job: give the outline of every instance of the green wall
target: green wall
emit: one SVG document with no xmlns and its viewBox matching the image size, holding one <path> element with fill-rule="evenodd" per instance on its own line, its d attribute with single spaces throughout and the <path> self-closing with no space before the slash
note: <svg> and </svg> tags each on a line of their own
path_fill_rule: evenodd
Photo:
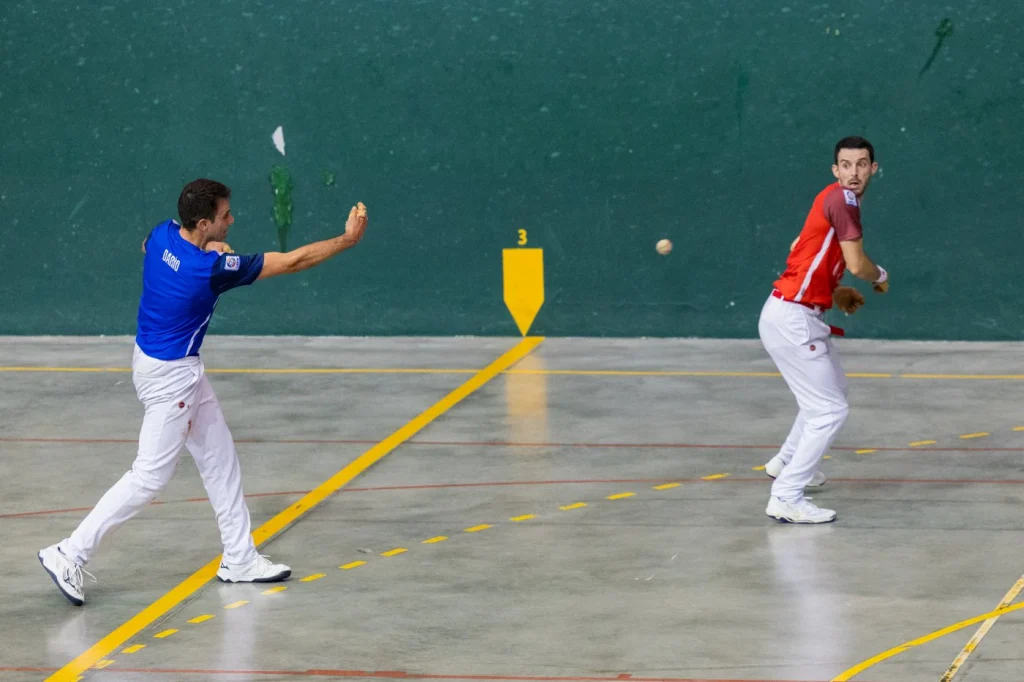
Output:
<svg viewBox="0 0 1024 682">
<path fill-rule="evenodd" d="M 289 247 L 334 235 L 356 199 L 367 203 L 372 219 L 363 244 L 317 269 L 229 293 L 219 305 L 212 333 L 383 334 L 519 334 L 502 301 L 501 250 L 515 245 L 519 228 L 545 253 L 548 299 L 531 332 L 552 335 L 756 337 L 756 316 L 816 193 L 830 181 L 831 147 L 844 134 L 863 134 L 874 142 L 882 169 L 869 190 L 864 209 L 866 251 L 892 273 L 892 290 L 843 323 L 851 336 L 926 339 L 1024 339 L 1019 287 L 1020 191 L 1024 158 L 1024 3 L 990 0 L 955 4 L 872 0 L 868 2 L 622 0 L 434 1 L 177 0 L 172 3 L 114 0 L 70 4 L 6 0 L 0 10 L 2 156 L 0 160 L 0 334 L 133 334 L 140 283 L 140 241 L 154 223 L 173 216 L 182 183 L 206 175 L 232 186 L 237 220 L 229 241 L 240 252 L 279 250 L 269 175 L 274 164 L 287 166 L 294 184 Z M 943 18 L 954 27 L 925 72 Z M 270 133 L 283 125 L 287 157 L 274 150 Z M 675 252 L 663 258 L 653 248 L 662 236 L 674 240 Z"/>
</svg>

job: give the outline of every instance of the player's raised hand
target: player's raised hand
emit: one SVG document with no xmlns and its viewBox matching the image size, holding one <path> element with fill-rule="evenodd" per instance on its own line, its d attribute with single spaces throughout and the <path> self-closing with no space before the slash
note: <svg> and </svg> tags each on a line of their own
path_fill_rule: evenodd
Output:
<svg viewBox="0 0 1024 682">
<path fill-rule="evenodd" d="M 225 242 L 212 241 L 207 243 L 205 250 L 209 252 L 214 252 L 224 254 L 232 254 L 235 252 L 231 249 L 230 245 Z"/>
<path fill-rule="evenodd" d="M 358 243 L 362 238 L 366 228 L 368 220 L 366 207 L 362 202 L 358 202 L 357 205 L 351 208 L 346 224 L 345 234 L 354 243 Z"/>
</svg>

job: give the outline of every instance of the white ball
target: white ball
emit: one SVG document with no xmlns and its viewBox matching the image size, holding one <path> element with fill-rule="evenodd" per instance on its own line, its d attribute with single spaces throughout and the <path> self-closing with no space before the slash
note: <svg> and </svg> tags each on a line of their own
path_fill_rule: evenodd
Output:
<svg viewBox="0 0 1024 682">
<path fill-rule="evenodd" d="M 656 243 L 656 248 L 657 252 L 662 255 L 666 255 L 670 253 L 673 246 L 671 241 L 667 239 L 662 239 Z"/>
</svg>

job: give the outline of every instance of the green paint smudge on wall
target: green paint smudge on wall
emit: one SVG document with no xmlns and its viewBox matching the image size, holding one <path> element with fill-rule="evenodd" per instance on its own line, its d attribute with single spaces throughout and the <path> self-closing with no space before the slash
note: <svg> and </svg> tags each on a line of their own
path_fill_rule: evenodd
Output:
<svg viewBox="0 0 1024 682">
<path fill-rule="evenodd" d="M 953 34 L 953 24 L 952 20 L 948 18 L 943 18 L 935 32 L 937 39 L 936 44 L 930 56 L 919 73 L 919 80 L 923 75 L 929 69 L 938 55 L 944 41 Z"/>
<path fill-rule="evenodd" d="M 335 182 L 336 177 L 334 173 L 329 171 L 324 171 L 323 176 L 323 181 L 326 186 L 332 186 Z"/>
<path fill-rule="evenodd" d="M 286 167 L 275 165 L 271 168 L 270 179 L 274 194 L 273 217 L 276 226 L 281 252 L 287 251 L 287 239 L 292 221 L 292 212 L 293 208 L 292 193 L 293 185 L 289 171 Z"/>
</svg>

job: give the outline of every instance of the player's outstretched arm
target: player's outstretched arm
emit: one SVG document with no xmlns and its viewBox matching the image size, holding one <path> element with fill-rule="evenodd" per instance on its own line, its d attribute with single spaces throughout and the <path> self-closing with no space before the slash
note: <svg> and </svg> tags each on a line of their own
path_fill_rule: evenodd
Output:
<svg viewBox="0 0 1024 682">
<path fill-rule="evenodd" d="M 356 245 L 362 239 L 368 221 L 366 208 L 360 201 L 357 206 L 353 206 L 347 219 L 345 233 L 334 238 L 312 243 L 286 253 L 270 252 L 264 254 L 264 264 L 258 280 L 279 275 L 296 273 L 313 267 L 339 253 Z"/>
<path fill-rule="evenodd" d="M 862 238 L 855 240 L 845 240 L 840 243 L 847 269 L 856 277 L 865 281 L 872 282 L 876 292 L 882 293 L 888 289 L 888 276 L 886 271 L 871 260 L 864 251 Z"/>
</svg>

